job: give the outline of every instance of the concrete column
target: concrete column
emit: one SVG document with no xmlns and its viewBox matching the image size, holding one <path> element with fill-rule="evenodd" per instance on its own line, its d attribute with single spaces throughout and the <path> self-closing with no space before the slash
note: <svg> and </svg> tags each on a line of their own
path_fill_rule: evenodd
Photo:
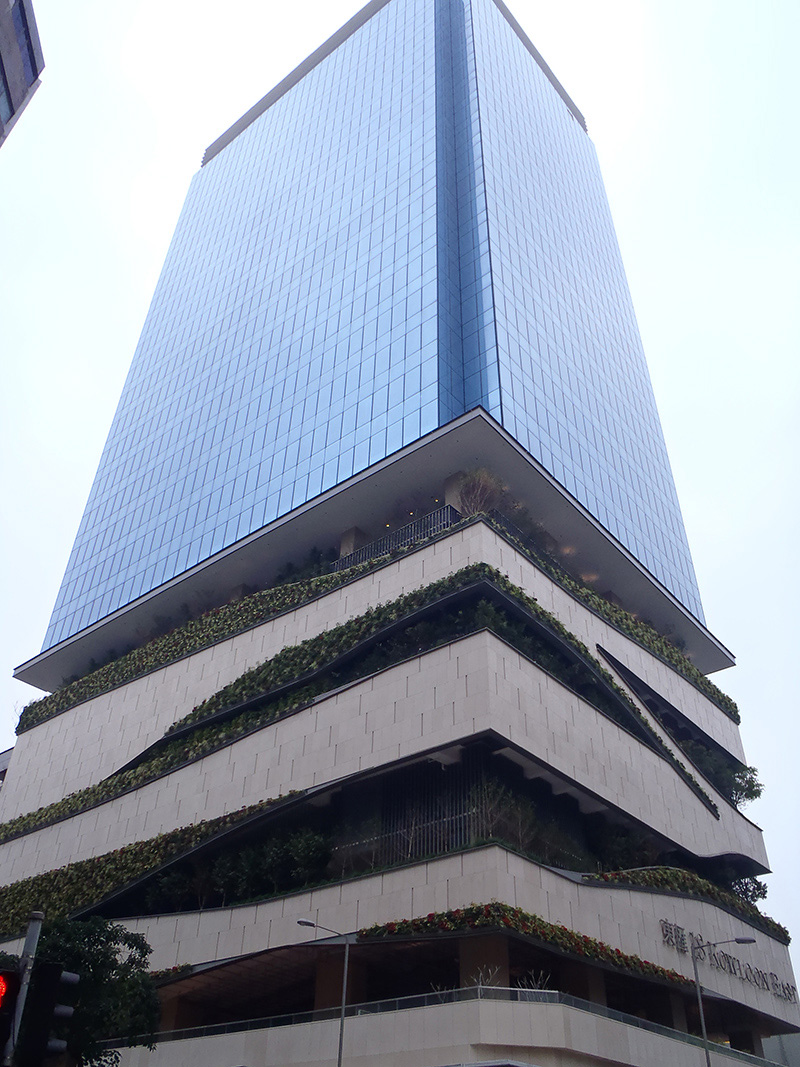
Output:
<svg viewBox="0 0 800 1067">
<path fill-rule="evenodd" d="M 162 1000 L 160 1015 L 160 1029 L 166 1031 L 177 1029 L 178 1002 L 178 998 L 171 998 L 168 1000 Z"/>
<path fill-rule="evenodd" d="M 500 934 L 462 938 L 459 943 L 459 984 L 462 988 L 477 984 L 479 978 L 484 985 L 491 985 L 502 988 L 510 986 L 509 965 L 508 938 Z"/>
<path fill-rule="evenodd" d="M 605 975 L 603 971 L 578 962 L 565 960 L 560 964 L 559 973 L 565 991 L 584 1000 L 603 1006 L 607 1006 L 607 996 Z"/>
<path fill-rule="evenodd" d="M 756 1030 L 734 1030 L 728 1035 L 731 1042 L 731 1048 L 741 1052 L 749 1052 L 754 1055 L 764 1057 L 764 1042 L 761 1034 Z M 787 1054 L 781 1045 L 781 1050 L 785 1056 Z M 781 1063 L 785 1062 L 781 1059 Z"/>
<path fill-rule="evenodd" d="M 463 472 L 457 472 L 445 479 L 443 490 L 444 503 L 453 507 L 457 510 L 461 511 L 460 487 L 463 476 Z"/>
<path fill-rule="evenodd" d="M 342 534 L 340 540 L 340 558 L 349 554 L 368 543 L 371 539 L 368 534 L 359 528 L 354 526 Z"/>
</svg>

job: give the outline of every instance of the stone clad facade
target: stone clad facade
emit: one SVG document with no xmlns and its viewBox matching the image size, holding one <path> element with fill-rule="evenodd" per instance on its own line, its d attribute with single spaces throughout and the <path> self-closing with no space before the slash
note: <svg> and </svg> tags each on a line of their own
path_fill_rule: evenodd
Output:
<svg viewBox="0 0 800 1067">
<path fill-rule="evenodd" d="M 123 1049 L 123 1067 L 324 1067 L 334 1063 L 346 976 L 345 1063 L 397 1067 L 701 1066 L 705 1059 L 692 962 L 697 960 L 713 1065 L 763 1063 L 763 1038 L 800 1029 L 786 930 L 756 907 L 768 861 L 760 830 L 741 808 L 760 788 L 741 746 L 738 709 L 710 678 L 734 660 L 705 624 L 658 418 L 593 148 L 581 115 L 501 0 L 374 0 L 209 148 L 193 183 L 151 307 L 41 652 L 18 671 L 49 694 L 25 708 L 0 798 L 0 941 L 13 951 L 32 899 L 52 915 L 107 917 L 148 938 L 162 1006 L 157 1050 Z"/>
<path fill-rule="evenodd" d="M 5 881 L 12 883 L 259 802 L 305 790 L 320 791 L 370 775 L 392 773 L 402 763 L 456 763 L 476 740 L 490 738 L 496 764 L 521 772 L 520 781 L 547 781 L 553 797 L 567 797 L 577 818 L 631 821 L 700 864 L 735 855 L 743 869 L 759 870 L 767 864 L 760 831 L 694 766 L 703 799 L 669 761 L 494 633 L 482 628 L 348 684 L 210 753 L 89 809 L 0 843 Z M 756 1043 L 768 1017 L 779 1030 L 796 1024 L 798 1010 L 786 945 L 733 910 L 701 897 L 632 885 L 598 884 L 494 842 L 468 848 L 359 875 L 255 902 L 135 916 L 123 896 L 100 909 L 146 935 L 153 948 L 152 966 L 158 970 L 295 950 L 308 939 L 296 920 L 310 916 L 324 927 L 349 932 L 412 917 L 464 909 L 476 901 L 499 901 L 661 967 L 692 975 L 686 939 L 694 934 L 710 941 L 755 936 L 757 945 L 734 946 L 740 966 L 704 964 L 703 987 L 749 1011 Z M 51 761 L 49 804 L 105 778 L 200 702 L 270 656 L 479 562 L 498 569 L 593 650 L 604 648 L 738 760 L 741 749 L 733 720 L 695 685 L 544 572 L 523 549 L 488 522 L 479 518 L 389 560 L 380 559 L 345 584 L 271 619 L 47 719 L 22 734 L 2 797 L 5 821 L 32 808 L 27 784 Z M 584 1040 L 553 1036 L 552 1018 L 583 1019 L 587 1009 L 556 998 L 551 1003 L 398 1004 L 380 1021 L 347 1020 L 352 1063 L 378 1039 L 389 1062 L 444 1063 L 432 1049 L 407 1045 L 407 1011 L 446 1029 L 466 1013 L 467 1046 L 454 1039 L 446 1062 L 478 1062 L 494 1025 L 510 1011 L 515 1036 L 532 1025 L 536 1034 L 502 1046 L 510 1062 L 588 1064 Z M 202 1041 L 189 1033 L 201 1021 L 173 991 L 172 1010 L 187 1039 L 163 1043 L 155 1062 L 176 1065 L 215 1054 L 233 1063 L 244 1038 L 239 1030 Z M 700 1049 L 682 1046 L 678 1035 L 692 1029 L 690 987 L 680 994 L 660 989 L 662 1020 L 676 1036 L 661 1036 L 617 1063 L 651 1062 L 667 1040 L 675 1062 L 699 1063 Z M 312 1014 L 319 1005 L 319 977 L 306 995 L 307 1022 L 296 1022 L 256 1043 L 265 1064 L 278 1046 L 287 1063 L 304 1063 L 311 1034 L 334 1032 Z M 607 972 L 578 967 L 563 984 L 588 1005 L 606 1005 Z M 637 1047 L 627 1023 L 595 1016 L 584 1022 L 614 1048 Z M 683 763 L 687 757 L 631 689 L 628 695 Z M 368 1001 L 371 965 L 366 941 L 354 998 Z M 502 987 L 514 986 L 514 966 L 507 962 Z M 110 735 L 119 743 L 109 754 L 101 740 Z M 781 996 L 769 987 L 771 974 L 783 985 Z M 133 1050 L 125 1062 L 146 1062 Z M 257 1014 L 271 1015 L 268 997 Z"/>
</svg>

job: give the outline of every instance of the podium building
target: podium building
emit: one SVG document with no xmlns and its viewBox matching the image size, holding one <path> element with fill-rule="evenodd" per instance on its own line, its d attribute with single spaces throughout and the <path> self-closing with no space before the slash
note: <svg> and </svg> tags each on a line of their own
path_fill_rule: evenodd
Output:
<svg viewBox="0 0 800 1067">
<path fill-rule="evenodd" d="M 759 789 L 740 745 L 737 707 L 707 676 L 734 661 L 705 623 L 662 432 L 594 149 L 581 114 L 501 0 L 374 0 L 209 147 L 191 185 L 131 366 L 42 648 L 17 674 L 52 694 L 26 707 L 0 802 L 0 857 L 8 884 L 102 864 L 103 884 L 65 898 L 47 882 L 56 911 L 111 916 L 148 935 L 156 969 L 180 967 L 162 987 L 162 1040 L 150 1063 L 331 1063 L 344 965 L 347 969 L 346 1062 L 415 1065 L 704 1062 L 691 957 L 700 967 L 715 1062 L 759 1062 L 762 1038 L 800 1025 L 785 931 L 753 904 L 767 861 L 759 830 L 738 808 Z"/>
</svg>

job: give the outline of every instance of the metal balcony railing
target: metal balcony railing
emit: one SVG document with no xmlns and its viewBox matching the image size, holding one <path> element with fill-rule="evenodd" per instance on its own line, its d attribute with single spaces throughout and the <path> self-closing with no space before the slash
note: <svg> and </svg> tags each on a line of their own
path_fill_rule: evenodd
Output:
<svg viewBox="0 0 800 1067">
<path fill-rule="evenodd" d="M 333 564 L 333 571 L 342 570 L 376 557 L 389 554 L 393 551 L 417 543 L 437 534 L 453 525 L 461 519 L 460 513 L 450 505 L 446 505 L 342 557 Z"/>
<path fill-rule="evenodd" d="M 349 1005 L 346 1011 L 347 1018 L 421 1008 L 427 1008 L 480 1000 L 501 1001 L 534 1005 L 560 1005 L 605 1018 L 702 1049 L 702 1038 L 557 991 L 483 986 L 473 986 L 465 988 L 439 991 L 420 995 Z M 158 1042 L 177 1041 L 239 1032 L 337 1019 L 341 1016 L 339 1007 L 323 1010 L 283 1015 L 160 1033 L 155 1037 Z M 754 1067 L 775 1067 L 774 1062 L 712 1042 L 711 1051 L 716 1055 L 723 1055 L 734 1063 L 754 1065 Z M 108 1041 L 105 1048 L 123 1047 Z"/>
</svg>

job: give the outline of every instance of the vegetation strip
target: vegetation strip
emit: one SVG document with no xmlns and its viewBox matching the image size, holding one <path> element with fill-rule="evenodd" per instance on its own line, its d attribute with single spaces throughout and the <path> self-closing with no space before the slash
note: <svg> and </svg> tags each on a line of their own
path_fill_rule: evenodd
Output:
<svg viewBox="0 0 800 1067">
<path fill-rule="evenodd" d="M 529 539 L 502 515 L 485 515 L 485 521 L 515 546 L 540 569 L 577 600 L 674 669 L 712 701 L 723 712 L 736 723 L 740 723 L 740 713 L 733 699 L 717 687 L 680 649 L 648 623 L 641 620 L 622 607 L 613 603 L 597 592 L 575 579 L 556 562 L 534 548 Z"/>
<path fill-rule="evenodd" d="M 130 883 L 169 860 L 248 817 L 262 812 L 280 802 L 280 798 L 243 808 L 236 812 L 158 835 L 147 840 L 136 842 L 100 856 L 72 863 L 58 869 L 30 877 L 0 888 L 0 929 L 6 937 L 14 936 L 24 925 L 31 910 L 43 908 L 49 919 L 58 918 L 95 903 L 126 883 Z"/>
<path fill-rule="evenodd" d="M 693 981 L 676 971 L 659 966 L 634 955 L 627 954 L 591 937 L 572 930 L 565 926 L 551 923 L 540 917 L 504 903 L 494 901 L 487 904 L 473 904 L 465 908 L 427 914 L 427 916 L 375 925 L 358 931 L 359 940 L 407 936 L 432 935 L 478 929 L 510 930 L 525 935 L 567 954 L 594 960 L 637 975 L 661 980 L 673 984 L 693 986 Z"/>
<path fill-rule="evenodd" d="M 51 919 L 87 909 L 167 866 L 160 882 L 157 877 L 150 890 L 164 907 L 154 912 L 181 910 L 163 899 L 164 891 L 185 888 L 177 885 L 174 863 L 187 853 L 203 856 L 205 849 L 195 854 L 196 846 L 206 846 L 228 830 L 289 800 L 289 796 L 266 800 L 227 815 L 170 831 L 110 852 L 15 882 L 0 889 L 0 930 L 6 938 L 17 935 L 32 908 L 43 907 Z M 214 851 L 212 876 L 222 884 L 241 882 L 249 864 L 256 881 L 246 886 L 245 898 L 239 899 L 233 892 L 226 906 L 262 899 L 303 888 L 329 885 L 376 873 L 373 869 L 330 878 L 317 877 L 320 842 L 311 839 L 318 836 L 303 830 L 296 831 L 292 868 L 296 871 L 299 859 L 312 882 L 275 888 L 259 872 L 264 863 L 273 862 L 276 851 L 293 843 L 278 827 L 277 835 L 259 845 L 242 844 L 239 839 L 225 852 Z M 787 930 L 749 903 L 687 870 L 675 868 L 655 868 L 636 872 L 616 872 L 582 875 L 586 882 L 597 885 L 641 886 L 657 892 L 684 895 L 724 907 L 785 945 L 790 942 Z M 415 933 L 421 930 L 419 919 L 396 924 L 386 933 Z M 193 868 L 198 883 L 208 884 L 208 874 Z M 472 846 L 479 848 L 489 843 L 510 847 L 499 839 Z M 385 871 L 406 865 L 401 863 L 378 868 Z M 297 850 L 304 847 L 306 854 L 303 858 Z M 254 855 L 260 848 L 264 855 Z"/>
<path fill-rule="evenodd" d="M 735 807 L 759 798 L 763 791 L 756 768 L 744 764 L 705 732 L 692 720 L 653 689 L 625 665 L 598 644 L 596 649 L 612 667 L 653 716 L 672 741 L 709 782 Z"/>
<path fill-rule="evenodd" d="M 328 669 L 337 659 L 354 650 L 357 646 L 399 623 L 408 623 L 416 613 L 475 582 L 487 578 L 499 585 L 505 581 L 512 590 L 516 588 L 495 569 L 484 563 L 476 563 L 384 604 L 369 609 L 361 615 L 296 645 L 286 647 L 262 664 L 245 672 L 233 681 L 199 704 L 169 728 L 166 734 L 172 734 L 189 725 L 205 721 L 218 712 L 230 710 L 254 698 L 264 698 L 288 684 L 303 684 L 319 671 Z M 574 644 L 577 640 L 556 621 L 552 620 Z M 535 604 L 535 613 L 548 614 Z M 582 646 L 588 656 L 592 655 Z"/>
<path fill-rule="evenodd" d="M 32 702 L 23 709 L 17 728 L 18 735 L 77 705 L 254 627 L 351 582 L 405 554 L 482 520 L 516 547 L 536 566 L 587 607 L 675 669 L 738 724 L 740 717 L 735 702 L 706 677 L 676 646 L 650 626 L 571 577 L 557 564 L 534 550 L 528 539 L 499 516 L 478 515 L 463 519 L 444 531 L 347 569 L 254 593 L 233 604 L 222 605 L 64 686 L 48 696 Z"/>
<path fill-rule="evenodd" d="M 649 738 L 651 747 L 668 760 L 715 817 L 719 817 L 717 806 L 673 753 L 624 691 L 581 642 L 555 618 L 495 569 L 484 563 L 472 565 L 325 632 L 298 645 L 288 647 L 219 691 L 170 728 L 162 747 L 150 753 L 146 762 L 128 765 L 105 780 L 44 807 L 0 824 L 0 841 L 23 835 L 107 801 L 207 754 L 289 712 L 297 710 L 325 692 L 389 666 L 438 643 L 439 637 L 414 631 L 411 625 L 414 614 L 477 582 L 487 581 L 522 607 L 573 654 L 576 662 L 561 671 L 550 649 L 544 662 L 541 653 L 526 651 L 526 641 L 483 613 L 474 620 L 471 629 L 489 628 L 541 666 L 635 736 Z M 363 642 L 369 642 L 384 629 L 393 633 L 401 620 L 415 638 L 410 648 L 400 640 L 393 659 L 391 646 L 379 663 L 367 656 L 360 661 L 361 669 L 344 678 L 331 676 L 330 663 Z M 576 684 L 576 671 L 595 675 L 590 686 Z M 452 624 L 440 636 L 452 640 L 454 636 Z M 181 729 L 181 735 L 170 740 L 170 733 Z M 456 625 L 455 636 L 463 636 L 463 618 L 460 632 Z M 187 735 L 181 728 L 193 727 Z"/>
<path fill-rule="evenodd" d="M 580 691 L 569 676 L 574 667 L 558 672 L 551 656 L 543 663 L 541 655 L 528 656 L 638 738 L 645 741 L 671 763 L 714 815 L 720 817 L 717 806 L 667 745 L 626 693 L 583 643 L 558 620 L 496 569 L 485 563 L 477 563 L 384 605 L 370 609 L 361 616 L 298 645 L 285 648 L 264 664 L 245 673 L 202 703 L 168 729 L 168 735 L 189 725 L 241 707 L 243 711 L 249 709 L 251 701 L 268 697 L 271 691 L 295 682 L 301 684 L 311 680 L 311 674 L 328 668 L 337 655 L 341 656 L 343 640 L 350 643 L 350 649 L 399 622 L 409 622 L 414 613 L 483 578 L 527 611 L 531 617 L 584 661 L 576 666 L 591 670 L 597 684 L 590 696 Z M 498 625 L 495 618 L 481 618 L 474 628 L 488 627 L 525 654 L 524 642 L 517 635 L 504 632 L 507 628 Z M 623 719 L 603 698 L 602 689 L 610 690 L 628 714 Z"/>
<path fill-rule="evenodd" d="M 660 866 L 636 871 L 622 871 L 583 875 L 584 881 L 593 884 L 643 887 L 659 891 L 681 893 L 717 904 L 735 912 L 772 937 L 786 945 L 790 944 L 791 940 L 788 930 L 776 921 L 763 914 L 753 905 L 696 874 L 681 868 Z"/>
<path fill-rule="evenodd" d="M 376 567 L 372 560 L 345 570 L 253 593 L 236 602 L 215 608 L 156 638 L 82 677 L 71 682 L 47 696 L 31 702 L 22 711 L 16 733 L 20 734 L 66 710 L 188 656 L 257 626 L 352 581 Z"/>
</svg>

